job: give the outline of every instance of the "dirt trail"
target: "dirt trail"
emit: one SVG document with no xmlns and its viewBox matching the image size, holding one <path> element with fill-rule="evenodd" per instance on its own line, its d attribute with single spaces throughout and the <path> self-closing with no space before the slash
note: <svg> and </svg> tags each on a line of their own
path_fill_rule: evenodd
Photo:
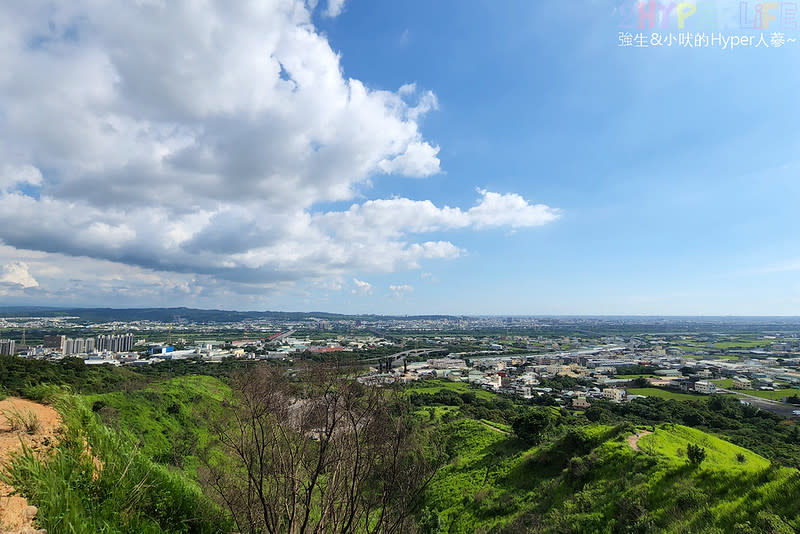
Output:
<svg viewBox="0 0 800 534">
<path fill-rule="evenodd" d="M 650 431 L 644 430 L 628 437 L 627 441 L 631 448 L 636 451 L 640 451 L 641 450 L 638 444 L 639 440 L 644 436 L 653 433 Z"/>
<path fill-rule="evenodd" d="M 55 443 L 58 430 L 61 424 L 58 414 L 53 408 L 18 398 L 8 398 L 0 402 L 0 469 L 12 453 L 20 449 L 22 441 L 35 451 L 43 451 Z M 0 534 L 24 534 L 41 532 L 34 526 L 33 519 L 36 513 L 36 508 L 29 505 L 24 498 L 14 495 L 12 487 L 0 482 Z M 24 429 L 14 429 L 11 420 L 15 418 L 14 414 L 29 417 L 32 413 L 38 421 L 38 427 L 31 434 Z"/>
<path fill-rule="evenodd" d="M 482 424 L 491 430 L 506 435 L 510 435 L 510 432 L 503 430 L 488 423 L 484 421 L 480 421 L 481 425 Z"/>
</svg>

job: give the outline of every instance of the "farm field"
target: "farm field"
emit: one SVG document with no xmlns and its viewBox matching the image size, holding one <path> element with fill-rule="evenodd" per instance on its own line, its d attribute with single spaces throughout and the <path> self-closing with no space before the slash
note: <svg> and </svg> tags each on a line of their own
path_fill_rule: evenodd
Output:
<svg viewBox="0 0 800 534">
<path fill-rule="evenodd" d="M 630 394 L 656 397 L 668 400 L 687 400 L 701 402 L 706 401 L 708 397 L 700 395 L 676 392 L 650 387 L 652 388 L 628 388 L 626 391 Z"/>
</svg>

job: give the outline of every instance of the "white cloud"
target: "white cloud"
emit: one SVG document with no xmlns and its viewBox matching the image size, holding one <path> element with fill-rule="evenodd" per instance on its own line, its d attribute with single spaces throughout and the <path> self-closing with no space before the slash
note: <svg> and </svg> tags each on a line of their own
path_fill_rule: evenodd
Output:
<svg viewBox="0 0 800 534">
<path fill-rule="evenodd" d="M 351 291 L 352 294 L 367 295 L 372 294 L 373 289 L 371 283 L 354 278 L 353 277 L 353 282 L 356 288 Z"/>
<path fill-rule="evenodd" d="M 560 217 L 560 211 L 541 204 L 532 205 L 521 196 L 517 194 L 502 194 L 480 190 L 479 191 L 482 196 L 481 202 L 467 212 L 473 226 L 477 228 L 492 228 L 508 226 L 512 228 L 519 228 L 541 226 L 554 221 Z"/>
<path fill-rule="evenodd" d="M 0 276 L 0 283 L 19 286 L 25 289 L 30 288 L 38 287 L 38 281 L 30 274 L 29 267 L 26 263 L 20 262 L 16 262 L 5 265 Z"/>
<path fill-rule="evenodd" d="M 0 168 L 0 193 L 7 191 L 17 186 L 21 185 L 40 186 L 43 180 L 41 172 L 36 168 L 30 165 L 5 165 Z"/>
<path fill-rule="evenodd" d="M 362 204 L 355 204 L 346 212 L 330 212 L 317 217 L 316 221 L 320 226 L 350 239 L 367 239 L 371 236 L 398 236 L 404 233 L 419 233 L 466 228 L 483 229 L 502 227 L 520 228 L 541 226 L 557 220 L 561 211 L 542 204 L 532 204 L 517 194 L 502 194 L 479 190 L 481 197 L 476 205 L 466 211 L 448 206 L 438 207 L 430 201 L 417 201 L 406 198 L 398 198 L 368 201 Z"/>
<path fill-rule="evenodd" d="M 438 146 L 423 136 L 419 123 L 439 106 L 435 95 L 410 83 L 394 91 L 375 90 L 344 74 L 339 56 L 311 23 L 315 0 L 276 0 L 269 2 L 142 2 L 79 0 L 63 3 L 32 0 L 0 3 L 0 189 L 0 239 L 9 262 L 28 261 L 29 250 L 41 255 L 34 264 L 41 292 L 72 286 L 72 272 L 89 286 L 92 275 L 103 281 L 103 288 L 84 290 L 86 294 L 125 293 L 204 296 L 245 293 L 253 287 L 272 288 L 303 281 L 347 279 L 352 273 L 388 272 L 419 267 L 423 261 L 458 258 L 465 250 L 448 240 L 421 240 L 416 234 L 449 229 L 537 226 L 558 218 L 557 211 L 543 205 L 532 205 L 520 196 L 483 192 L 478 204 L 467 210 L 402 198 L 365 201 L 344 212 L 314 213 L 318 204 L 356 199 L 373 178 L 429 177 L 442 171 Z M 60 274 L 38 275 L 55 261 L 68 266 Z M 340 14 L 345 1 L 329 0 L 327 11 Z"/>
<path fill-rule="evenodd" d="M 345 0 L 328 0 L 328 6 L 324 14 L 329 17 L 336 17 L 340 15 L 343 11 L 345 6 Z"/>
</svg>

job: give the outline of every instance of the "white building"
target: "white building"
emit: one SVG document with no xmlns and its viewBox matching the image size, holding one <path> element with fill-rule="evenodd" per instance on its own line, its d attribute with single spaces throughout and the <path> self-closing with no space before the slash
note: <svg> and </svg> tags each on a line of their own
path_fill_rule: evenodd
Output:
<svg viewBox="0 0 800 534">
<path fill-rule="evenodd" d="M 625 397 L 625 390 L 614 388 L 604 388 L 602 394 L 604 399 L 613 401 L 618 402 L 622 402 Z"/>
<path fill-rule="evenodd" d="M 752 385 L 751 381 L 745 378 L 736 376 L 732 379 L 733 383 L 732 384 L 732 389 L 752 389 Z"/>
<path fill-rule="evenodd" d="M 714 383 L 706 381 L 699 381 L 694 384 L 694 388 L 697 393 L 706 394 L 713 394 L 717 392 L 717 387 Z"/>
<path fill-rule="evenodd" d="M 446 358 L 442 358 L 438 359 L 429 359 L 427 362 L 428 366 L 437 369 L 459 368 L 466 367 L 465 361 L 460 359 Z"/>
</svg>

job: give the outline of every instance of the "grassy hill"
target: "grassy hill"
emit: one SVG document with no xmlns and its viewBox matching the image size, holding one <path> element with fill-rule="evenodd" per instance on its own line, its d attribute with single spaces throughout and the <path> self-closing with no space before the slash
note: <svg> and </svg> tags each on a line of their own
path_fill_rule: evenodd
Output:
<svg viewBox="0 0 800 534">
<path fill-rule="evenodd" d="M 451 460 L 438 472 L 427 491 L 428 532 L 468 533 L 473 532 L 709 532 L 793 532 L 800 527 L 800 503 L 793 497 L 800 489 L 800 473 L 794 469 L 777 467 L 760 456 L 701 431 L 679 426 L 658 427 L 653 435 L 642 438 L 642 451 L 634 451 L 626 441 L 631 429 L 624 425 L 614 427 L 595 425 L 571 430 L 560 438 L 530 449 L 516 439 L 492 430 L 474 420 L 463 419 L 446 424 Z M 689 442 L 705 446 L 709 457 L 699 467 L 691 466 L 681 453 Z"/>
<path fill-rule="evenodd" d="M 176 467 L 194 476 L 196 468 L 196 454 L 198 449 L 206 445 L 209 439 L 208 429 L 205 424 L 209 414 L 219 413 L 222 401 L 230 396 L 230 388 L 219 379 L 207 376 L 186 376 L 156 383 L 141 390 L 90 395 L 83 397 L 92 410 L 107 425 L 128 437 L 132 442 L 137 444 L 144 455 L 159 464 Z"/>
<path fill-rule="evenodd" d="M 594 420 L 554 406 L 538 406 L 448 381 L 430 381 L 407 388 L 405 399 L 419 436 L 440 466 L 424 493 L 418 519 L 421 533 L 621 533 L 625 532 L 790 533 L 800 529 L 800 471 L 775 462 L 794 453 L 792 433 L 782 422 L 739 405 L 714 399 L 698 403 L 654 398 L 624 405 L 598 405 Z M 198 453 L 210 438 L 209 415 L 220 415 L 231 392 L 224 381 L 210 376 L 184 376 L 143 385 L 140 389 L 97 394 L 62 393 L 58 402 L 68 430 L 49 458 L 37 459 L 30 453 L 16 460 L 12 469 L 13 483 L 40 508 L 41 525 L 53 533 L 215 532 L 231 531 L 223 513 L 204 496 L 197 481 Z M 519 415 L 532 409 L 546 415 L 551 423 L 533 443 L 515 435 Z M 685 453 L 689 444 L 703 446 L 707 458 L 697 466 L 690 463 Z M 702 429 L 659 421 L 658 416 L 674 421 L 695 420 L 714 426 Z M 749 439 L 759 434 L 783 447 L 751 447 Z M 740 439 L 749 449 L 731 443 L 724 437 Z"/>
<path fill-rule="evenodd" d="M 800 500 L 793 498 L 800 489 L 800 471 L 780 466 L 757 454 L 701 430 L 668 423 L 656 426 L 654 433 L 642 436 L 635 451 L 627 439 L 646 428 L 623 422 L 612 424 L 591 423 L 578 416 L 563 417 L 538 446 L 532 447 L 504 430 L 509 427 L 467 416 L 473 408 L 469 406 L 417 406 L 418 417 L 441 431 L 445 460 L 427 490 L 422 521 L 422 532 L 469 533 L 473 532 L 538 533 L 696 532 L 717 533 L 796 532 L 800 527 Z M 705 448 L 707 458 L 698 466 L 690 465 L 685 454 L 689 443 Z M 450 400 L 429 384 L 423 391 L 442 402 Z M 452 386 L 441 384 L 441 391 L 453 390 Z"/>
<path fill-rule="evenodd" d="M 10 463 L 9 482 L 39 508 L 38 518 L 41 526 L 52 534 L 67 533 L 74 534 L 213 533 L 230 531 L 230 525 L 221 510 L 203 495 L 195 477 L 197 448 L 206 442 L 208 433 L 201 416 L 209 410 L 219 410 L 220 402 L 230 391 L 217 379 L 205 376 L 193 376 L 164 381 L 136 391 L 83 396 L 61 392 L 49 397 L 62 415 L 65 427 L 64 435 L 47 456 L 41 457 L 28 450 Z"/>
</svg>

